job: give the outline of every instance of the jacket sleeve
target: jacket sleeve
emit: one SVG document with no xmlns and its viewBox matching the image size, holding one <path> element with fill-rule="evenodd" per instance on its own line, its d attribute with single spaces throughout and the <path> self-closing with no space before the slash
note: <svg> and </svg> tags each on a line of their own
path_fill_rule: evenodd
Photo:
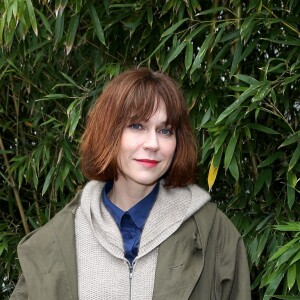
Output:
<svg viewBox="0 0 300 300">
<path fill-rule="evenodd" d="M 21 275 L 15 288 L 9 299 L 10 300 L 27 300 L 28 298 L 27 288 L 24 276 L 22 275 Z"/>
<path fill-rule="evenodd" d="M 220 268 L 219 272 L 220 294 L 222 300 L 251 300 L 250 275 L 245 246 L 242 238 L 234 226 L 228 218 L 221 213 L 222 215 L 221 219 L 223 219 L 220 223 L 221 227 L 220 232 L 224 233 L 219 238 L 218 247 Z"/>
<path fill-rule="evenodd" d="M 232 275 L 230 280 L 223 279 L 221 283 L 222 295 L 221 299 L 240 300 L 251 300 L 250 280 L 248 264 L 245 247 L 242 239 L 240 238 L 237 244 L 236 254 L 235 256 L 234 271 Z"/>
</svg>

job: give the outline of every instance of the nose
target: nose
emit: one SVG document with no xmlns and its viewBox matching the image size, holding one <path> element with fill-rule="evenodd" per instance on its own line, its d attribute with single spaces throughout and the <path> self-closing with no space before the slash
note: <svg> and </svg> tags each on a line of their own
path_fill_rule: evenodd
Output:
<svg viewBox="0 0 300 300">
<path fill-rule="evenodd" d="M 155 151 L 159 150 L 159 142 L 158 138 L 157 133 L 156 131 L 150 131 L 152 132 L 147 132 L 149 133 L 145 136 L 145 140 L 143 146 L 145 150 Z"/>
</svg>

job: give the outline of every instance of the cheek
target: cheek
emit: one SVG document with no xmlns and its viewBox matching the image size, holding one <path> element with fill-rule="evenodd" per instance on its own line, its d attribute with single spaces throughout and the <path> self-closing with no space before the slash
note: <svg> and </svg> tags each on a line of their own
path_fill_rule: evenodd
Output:
<svg viewBox="0 0 300 300">
<path fill-rule="evenodd" d="M 173 159 L 176 149 L 176 140 L 174 140 L 174 141 L 170 143 L 166 149 L 166 153 L 169 157 L 170 155 L 170 159 Z"/>
</svg>

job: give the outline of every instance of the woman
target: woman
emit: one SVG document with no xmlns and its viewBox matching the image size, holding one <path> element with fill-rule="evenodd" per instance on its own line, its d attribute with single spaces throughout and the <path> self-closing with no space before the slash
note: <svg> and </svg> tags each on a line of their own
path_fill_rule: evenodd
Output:
<svg viewBox="0 0 300 300">
<path fill-rule="evenodd" d="M 196 147 L 184 99 L 175 82 L 166 75 L 143 68 L 124 72 L 109 83 L 89 114 L 81 146 L 82 171 L 90 181 L 76 197 L 44 227 L 24 238 L 17 249 L 23 273 L 11 299 L 167 299 L 250 299 L 249 274 L 243 241 L 231 222 L 210 202 L 210 195 L 195 184 Z"/>
</svg>

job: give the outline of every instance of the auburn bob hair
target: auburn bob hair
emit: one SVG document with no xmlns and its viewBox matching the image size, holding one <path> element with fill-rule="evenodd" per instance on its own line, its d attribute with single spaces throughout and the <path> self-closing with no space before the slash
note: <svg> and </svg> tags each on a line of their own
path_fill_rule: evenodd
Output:
<svg viewBox="0 0 300 300">
<path fill-rule="evenodd" d="M 147 68 L 141 68 L 139 69 L 132 69 L 122 73 L 112 80 L 106 87 L 88 114 L 86 127 L 82 137 L 80 150 L 81 158 L 81 168 L 84 174 L 88 179 L 101 181 L 116 180 L 122 171 L 118 165 L 117 159 L 119 151 L 122 132 L 125 127 L 134 122 L 139 122 L 148 120 L 155 112 L 158 107 L 158 102 L 162 100 L 165 104 L 167 113 L 167 124 L 171 126 L 176 135 L 176 148 L 173 160 L 168 170 L 164 176 L 166 188 L 185 186 L 195 182 L 196 154 L 196 144 L 192 129 L 189 123 L 188 113 L 184 97 L 181 92 L 175 81 L 166 75 L 159 72 L 154 72 Z"/>
</svg>

